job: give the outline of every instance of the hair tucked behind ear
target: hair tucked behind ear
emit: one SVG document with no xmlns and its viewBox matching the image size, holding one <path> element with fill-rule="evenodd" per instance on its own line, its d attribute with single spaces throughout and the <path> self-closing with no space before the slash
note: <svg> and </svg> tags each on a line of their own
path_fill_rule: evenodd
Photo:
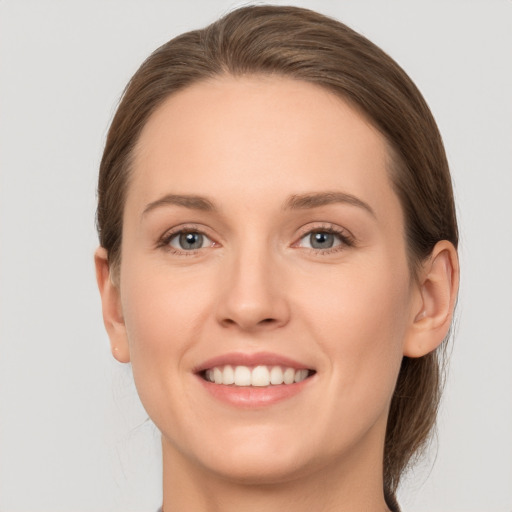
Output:
<svg viewBox="0 0 512 512">
<path fill-rule="evenodd" d="M 390 153 L 389 173 L 404 212 L 411 273 L 415 272 L 418 264 L 428 256 L 438 241 L 447 239 L 457 247 L 458 235 L 450 175 L 441 137 L 428 107 L 418 90 L 402 69 L 387 55 L 370 41 L 341 23 L 312 11 L 295 7 L 253 6 L 235 10 L 206 28 L 181 35 L 160 47 L 145 61 L 128 84 L 109 131 L 100 169 L 98 196 L 97 224 L 101 245 L 108 250 L 109 262 L 113 271 L 119 267 L 122 238 L 122 218 L 126 191 L 130 178 L 130 159 L 140 133 L 152 112 L 171 94 L 196 82 L 220 75 L 271 74 L 314 83 L 338 95 L 358 109 L 382 134 L 388 142 Z M 442 385 L 442 349 L 417 359 L 404 357 L 391 405 L 386 435 L 384 461 L 384 488 L 387 501 L 391 506 L 402 474 L 410 460 L 424 446 L 435 423 Z"/>
</svg>

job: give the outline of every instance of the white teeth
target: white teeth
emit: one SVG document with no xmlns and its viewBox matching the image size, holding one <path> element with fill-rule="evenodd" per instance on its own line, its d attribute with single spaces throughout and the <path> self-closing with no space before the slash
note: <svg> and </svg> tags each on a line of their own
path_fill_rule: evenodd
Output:
<svg viewBox="0 0 512 512">
<path fill-rule="evenodd" d="M 234 384 L 235 380 L 233 367 L 229 365 L 228 365 L 224 367 L 223 374 L 223 384 L 228 385 Z"/>
<path fill-rule="evenodd" d="M 222 384 L 223 382 L 223 373 L 220 368 L 216 367 L 215 367 L 213 371 L 214 377 L 214 382 L 217 384 Z"/>
<path fill-rule="evenodd" d="M 286 368 L 283 375 L 284 384 L 291 384 L 294 382 L 295 374 L 295 370 L 292 368 Z"/>
<path fill-rule="evenodd" d="M 278 366 L 275 366 L 271 369 L 270 374 L 270 383 L 273 385 L 278 385 L 283 384 L 284 380 L 282 368 Z"/>
<path fill-rule="evenodd" d="M 238 386 L 251 386 L 251 372 L 250 368 L 243 366 L 236 366 L 234 373 L 234 384 Z"/>
<path fill-rule="evenodd" d="M 260 387 L 269 386 L 270 382 L 270 372 L 266 366 L 256 366 L 252 371 L 251 382 L 252 386 L 258 386 Z"/>
<path fill-rule="evenodd" d="M 223 367 L 215 367 L 206 370 L 204 376 L 207 381 L 217 384 L 244 386 L 266 387 L 270 385 L 277 385 L 298 383 L 306 379 L 309 375 L 309 371 L 305 369 L 296 370 L 290 367 L 283 368 L 279 366 L 274 366 L 270 367 L 263 365 L 259 365 L 252 368 L 245 366 L 235 366 L 227 365 Z"/>
</svg>

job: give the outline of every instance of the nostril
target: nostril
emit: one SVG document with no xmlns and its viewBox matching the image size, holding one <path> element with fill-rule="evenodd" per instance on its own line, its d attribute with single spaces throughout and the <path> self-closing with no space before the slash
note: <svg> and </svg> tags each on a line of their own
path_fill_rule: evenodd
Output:
<svg viewBox="0 0 512 512">
<path fill-rule="evenodd" d="M 279 322 L 277 318 L 269 317 L 260 320 L 248 321 L 242 318 L 237 320 L 232 318 L 226 318 L 220 321 L 224 328 L 225 327 L 230 328 L 228 327 L 238 326 L 245 330 L 262 329 L 273 328 L 277 326 Z"/>
</svg>

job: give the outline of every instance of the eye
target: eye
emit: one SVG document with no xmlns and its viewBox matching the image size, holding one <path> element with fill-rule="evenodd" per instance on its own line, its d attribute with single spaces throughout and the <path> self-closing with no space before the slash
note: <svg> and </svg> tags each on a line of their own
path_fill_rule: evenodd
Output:
<svg viewBox="0 0 512 512">
<path fill-rule="evenodd" d="M 333 247 L 341 244 L 341 241 L 339 235 L 330 232 L 322 231 L 314 231 L 301 238 L 301 245 L 305 247 L 317 249 L 329 249 Z"/>
<path fill-rule="evenodd" d="M 298 240 L 295 246 L 301 247 L 314 250 L 328 252 L 336 251 L 339 249 L 353 245 L 353 240 L 349 235 L 334 228 L 319 228 L 308 232 Z"/>
<path fill-rule="evenodd" d="M 175 249 L 183 251 L 191 251 L 212 246 L 213 242 L 205 235 L 199 232 L 193 231 L 182 231 L 171 236 L 167 242 L 169 246 Z"/>
</svg>

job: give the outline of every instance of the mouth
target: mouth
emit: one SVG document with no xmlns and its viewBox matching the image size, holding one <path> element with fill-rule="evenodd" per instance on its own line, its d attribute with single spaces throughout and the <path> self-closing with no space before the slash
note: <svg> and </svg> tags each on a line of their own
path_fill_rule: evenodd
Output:
<svg viewBox="0 0 512 512">
<path fill-rule="evenodd" d="M 258 353 L 254 354 L 240 353 L 232 353 L 213 358 L 205 362 L 193 371 L 209 395 L 231 405 L 245 408 L 264 407 L 283 401 L 299 394 L 314 380 L 312 376 L 316 375 L 316 370 L 302 363 L 286 357 L 270 353 Z"/>
<path fill-rule="evenodd" d="M 299 383 L 314 375 L 315 371 L 307 368 L 295 368 L 290 366 L 270 365 L 261 365 L 251 366 L 227 364 L 211 367 L 198 373 L 205 381 L 219 385 L 238 387 L 264 387 L 286 385 L 286 386 Z"/>
</svg>

